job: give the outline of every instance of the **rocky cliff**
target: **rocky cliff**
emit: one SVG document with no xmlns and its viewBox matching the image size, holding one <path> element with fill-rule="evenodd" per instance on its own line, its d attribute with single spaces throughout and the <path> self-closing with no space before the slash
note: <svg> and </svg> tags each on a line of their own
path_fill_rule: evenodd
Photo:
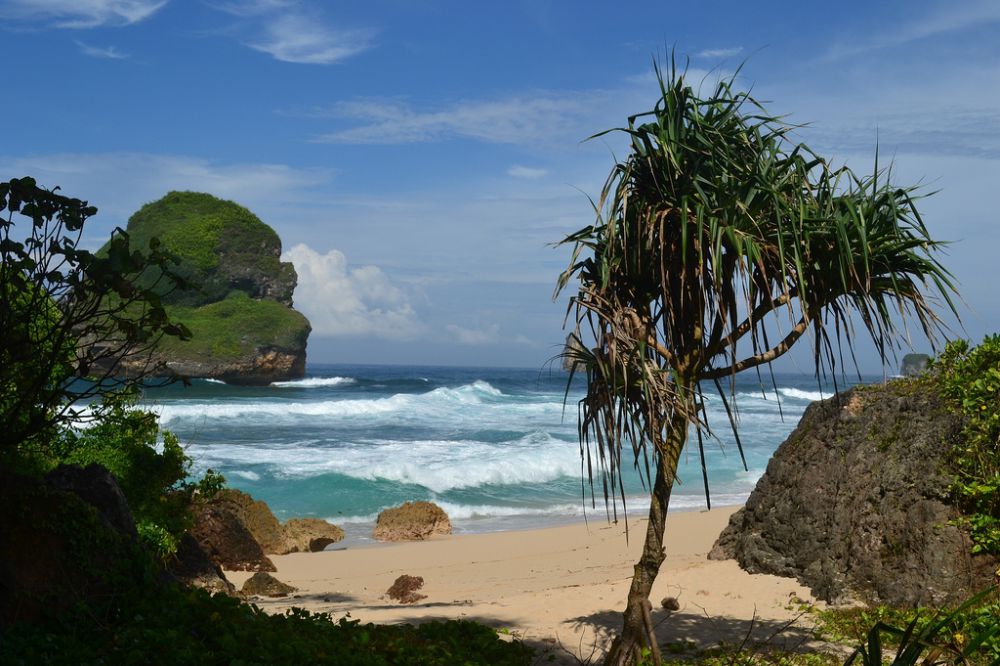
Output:
<svg viewBox="0 0 1000 666">
<path fill-rule="evenodd" d="M 146 247 L 151 238 L 158 238 L 164 247 L 180 257 L 181 263 L 177 270 L 196 288 L 166 292 L 161 296 L 172 319 L 186 325 L 193 334 L 191 341 L 164 340 L 156 350 L 152 360 L 183 376 L 221 379 L 229 383 L 262 384 L 304 375 L 309 321 L 292 307 L 292 295 L 298 278 L 292 264 L 280 261 L 281 243 L 277 234 L 246 208 L 205 193 L 172 192 L 159 200 L 145 205 L 129 219 L 127 230 L 135 246 Z"/>
<path fill-rule="evenodd" d="M 991 584 L 997 563 L 987 556 L 971 556 L 968 536 L 956 522 L 960 512 L 949 503 L 949 455 L 960 434 L 962 423 L 943 408 L 929 381 L 901 380 L 882 386 L 860 387 L 810 406 L 796 429 L 778 449 L 744 508 L 734 515 L 710 554 L 711 559 L 735 558 L 746 571 L 794 577 L 810 587 L 817 598 L 837 602 L 853 598 L 900 606 L 937 605 L 959 601 Z"/>
</svg>

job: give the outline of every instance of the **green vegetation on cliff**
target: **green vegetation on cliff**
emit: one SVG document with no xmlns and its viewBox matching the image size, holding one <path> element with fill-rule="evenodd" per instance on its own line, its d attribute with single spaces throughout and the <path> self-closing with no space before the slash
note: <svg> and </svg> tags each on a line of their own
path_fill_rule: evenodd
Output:
<svg viewBox="0 0 1000 666">
<path fill-rule="evenodd" d="M 180 271 L 197 289 L 176 291 L 163 297 L 167 303 L 197 306 L 223 300 L 234 286 L 257 298 L 266 297 L 290 305 L 296 277 L 293 267 L 280 261 L 281 243 L 277 233 L 247 209 L 235 203 L 203 193 L 174 191 L 154 202 L 146 204 L 129 219 L 127 230 L 134 243 L 141 247 L 146 247 L 151 239 L 157 238 L 165 249 L 176 254 L 181 260 Z"/>
<path fill-rule="evenodd" d="M 310 328 L 307 319 L 298 312 L 275 301 L 267 300 L 254 300 L 243 291 L 232 291 L 225 299 L 199 307 L 181 306 L 168 306 L 171 316 L 184 323 L 192 333 L 191 341 L 168 340 L 159 347 L 166 355 L 182 355 L 187 359 L 198 362 L 222 361 L 241 358 L 254 353 L 261 340 L 268 340 L 268 346 L 285 349 L 304 348 Z"/>
<path fill-rule="evenodd" d="M 194 288 L 162 293 L 163 302 L 171 317 L 185 324 L 192 333 L 190 341 L 167 341 L 157 348 L 157 360 L 165 363 L 182 375 L 215 377 L 259 383 L 301 375 L 304 369 L 305 349 L 310 327 L 306 318 L 292 308 L 292 295 L 298 278 L 291 263 L 280 261 L 281 242 L 276 232 L 243 206 L 207 194 L 192 192 L 171 192 L 161 199 L 145 205 L 129 219 L 127 231 L 134 244 L 144 248 L 152 241 L 180 260 L 177 270 Z"/>
</svg>

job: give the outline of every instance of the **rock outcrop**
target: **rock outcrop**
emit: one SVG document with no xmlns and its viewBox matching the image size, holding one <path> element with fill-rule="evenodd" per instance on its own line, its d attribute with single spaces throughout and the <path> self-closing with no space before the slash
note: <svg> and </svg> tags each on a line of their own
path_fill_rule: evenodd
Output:
<svg viewBox="0 0 1000 666">
<path fill-rule="evenodd" d="M 46 475 L 45 479 L 50 488 L 73 493 L 96 509 L 101 520 L 111 529 L 132 539 L 137 538 L 136 525 L 126 498 L 115 478 L 108 469 L 94 462 L 86 467 L 64 464 L 57 467 Z"/>
<path fill-rule="evenodd" d="M 265 554 L 285 554 L 285 534 L 283 528 L 266 503 L 260 500 L 256 500 L 247 493 L 234 489 L 227 488 L 220 491 L 209 502 L 212 506 L 232 513 L 259 544 Z"/>
<path fill-rule="evenodd" d="M 735 514 L 708 556 L 712 559 L 735 558 L 746 571 L 794 577 L 809 587 L 818 598 L 837 603 L 852 598 L 900 606 L 937 606 L 958 601 L 990 584 L 997 562 L 971 555 L 968 537 L 954 522 L 961 515 L 949 502 L 948 455 L 962 428 L 958 419 L 947 412 L 925 382 L 904 379 L 884 386 L 860 387 L 809 406 L 797 428 L 778 449 L 743 509 Z"/>
<path fill-rule="evenodd" d="M 284 533 L 284 548 L 286 553 L 297 552 L 318 552 L 323 550 L 329 545 L 341 541 L 344 537 L 344 532 L 341 528 L 331 524 L 324 520 L 315 518 L 295 518 L 287 521 L 283 527 Z"/>
<path fill-rule="evenodd" d="M 209 503 L 195 508 L 195 525 L 188 531 L 212 562 L 230 571 L 276 571 L 276 567 L 264 553 L 260 545 L 235 514 L 223 507 Z"/>
<path fill-rule="evenodd" d="M 189 533 L 185 533 L 180 539 L 176 552 L 167 563 L 167 570 L 170 575 L 184 586 L 204 589 L 212 593 L 221 592 L 231 596 L 236 596 L 235 586 L 225 576 L 221 568 L 207 556 L 195 538 Z"/>
<path fill-rule="evenodd" d="M 189 289 L 164 289 L 161 298 L 170 317 L 191 329 L 192 339 L 185 341 L 165 337 L 156 347 L 151 357 L 144 355 L 123 360 L 124 371 L 138 370 L 149 363 L 182 376 L 220 379 L 229 383 L 260 385 L 304 376 L 307 338 L 311 328 L 306 318 L 291 307 L 297 276 L 293 264 L 281 261 L 281 241 L 275 232 L 246 208 L 204 193 L 171 192 L 159 200 L 145 205 L 129 219 L 127 231 L 134 246 L 145 249 L 153 237 L 181 260 L 175 270 L 193 286 Z"/>
<path fill-rule="evenodd" d="M 253 596 L 272 597 L 284 597 L 297 591 L 297 588 L 284 583 L 268 573 L 264 572 L 257 572 L 246 581 L 241 589 L 241 594 L 247 597 Z"/>
<path fill-rule="evenodd" d="M 315 552 L 323 550 L 326 546 L 344 539 L 344 530 L 323 520 L 315 518 L 293 518 L 282 525 L 264 501 L 256 500 L 247 493 L 234 489 L 223 489 L 205 504 L 219 511 L 226 512 L 245 529 L 260 546 L 264 554 L 280 555 L 296 552 Z"/>
<path fill-rule="evenodd" d="M 402 541 L 423 540 L 431 537 L 451 534 L 452 526 L 446 513 L 434 503 L 423 501 L 405 503 L 401 506 L 384 510 L 379 513 L 373 533 L 375 539 L 385 541 Z"/>
<path fill-rule="evenodd" d="M 122 494 L 110 473 L 99 465 L 58 470 L 45 480 L 13 473 L 0 464 L 0 644 L 6 627 L 17 622 L 30 622 L 45 616 L 54 617 L 78 604 L 113 598 L 121 581 L 141 580 L 147 571 L 140 556 L 133 519 Z"/>
</svg>

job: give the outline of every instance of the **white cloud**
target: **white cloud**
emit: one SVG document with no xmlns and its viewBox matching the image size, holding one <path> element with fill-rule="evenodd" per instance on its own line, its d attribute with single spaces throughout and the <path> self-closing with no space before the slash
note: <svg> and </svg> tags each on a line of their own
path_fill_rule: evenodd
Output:
<svg viewBox="0 0 1000 666">
<path fill-rule="evenodd" d="M 111 46 L 104 48 L 92 46 L 78 40 L 77 39 L 76 43 L 83 54 L 92 57 L 104 59 L 129 59 L 131 56 L 118 50 L 115 46 Z"/>
<path fill-rule="evenodd" d="M 360 120 L 362 124 L 352 128 L 331 132 L 317 137 L 317 142 L 356 144 L 391 144 L 425 142 L 457 137 L 474 139 L 492 143 L 514 144 L 547 142 L 557 137 L 565 138 L 580 124 L 580 120 L 594 114 L 596 107 L 604 107 L 612 96 L 604 91 L 583 91 L 564 93 L 543 93 L 492 100 L 467 100 L 439 110 L 418 111 L 397 100 L 357 100 L 338 103 L 331 108 L 331 116 Z M 582 137 L 574 134 L 570 140 L 577 141 Z"/>
<path fill-rule="evenodd" d="M 316 336 L 366 335 L 389 339 L 411 339 L 417 337 L 423 329 L 406 295 L 392 283 L 383 271 L 376 266 L 349 267 L 346 256 L 338 250 L 331 250 L 325 254 L 320 254 L 305 244 L 298 244 L 282 254 L 282 261 L 292 261 L 298 274 L 298 285 L 294 295 L 296 307 L 309 318 Z"/>
<path fill-rule="evenodd" d="M 8 0 L 0 10 L 0 16 L 16 20 L 50 22 L 56 27 L 62 28 L 83 29 L 104 26 L 115 26 L 130 25 L 147 19 L 167 4 L 167 0 Z"/>
<path fill-rule="evenodd" d="M 244 17 L 251 16 L 255 16 L 285 9 L 292 7 L 297 4 L 295 0 L 236 0 L 224 2 L 208 2 L 209 6 L 217 10 L 236 16 Z"/>
<path fill-rule="evenodd" d="M 936 36 L 1000 22 L 1000 4 L 994 0 L 977 0 L 972 2 L 958 3 L 947 3 L 944 8 L 900 23 L 899 27 L 879 30 L 865 41 L 837 43 L 827 51 L 826 59 L 834 60 L 863 53 L 868 51 L 904 45 L 911 42 Z"/>
<path fill-rule="evenodd" d="M 279 61 L 303 64 L 332 64 L 358 54 L 370 48 L 374 34 L 372 30 L 333 30 L 314 20 L 298 14 L 288 14 L 276 17 L 265 26 L 265 35 L 262 39 L 248 43 L 251 48 L 269 54 Z"/>
<path fill-rule="evenodd" d="M 540 168 L 535 168 L 518 165 L 512 165 L 507 171 L 507 175 L 517 178 L 536 179 L 544 177 L 548 174 L 548 170 Z"/>
<path fill-rule="evenodd" d="M 459 344 L 468 345 L 484 345 L 497 343 L 499 339 L 499 326 L 495 324 L 490 325 L 483 328 L 468 328 L 453 324 L 448 324 L 446 329 L 454 338 Z"/>
<path fill-rule="evenodd" d="M 697 53 L 695 57 L 708 58 L 722 58 L 731 57 L 739 54 L 743 51 L 743 47 L 734 47 L 730 48 L 707 49 Z"/>
</svg>

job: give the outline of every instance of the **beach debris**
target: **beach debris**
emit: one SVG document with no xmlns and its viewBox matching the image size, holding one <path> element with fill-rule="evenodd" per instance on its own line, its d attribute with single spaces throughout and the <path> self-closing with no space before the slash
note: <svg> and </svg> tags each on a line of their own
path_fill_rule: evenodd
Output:
<svg viewBox="0 0 1000 666">
<path fill-rule="evenodd" d="M 424 586 L 424 579 L 419 576 L 404 575 L 398 577 L 390 588 L 386 591 L 386 596 L 402 604 L 411 604 L 426 598 L 427 596 L 416 592 Z"/>
<path fill-rule="evenodd" d="M 344 537 L 344 530 L 319 518 L 295 518 L 287 521 L 283 527 L 285 543 L 285 552 L 318 552 L 324 550 L 328 545 L 341 541 Z"/>
<path fill-rule="evenodd" d="M 384 510 L 379 513 L 373 533 L 373 538 L 384 541 L 402 541 L 423 540 L 434 536 L 451 534 L 452 526 L 446 513 L 434 503 L 424 501 L 406 502 L 401 506 Z"/>
<path fill-rule="evenodd" d="M 668 596 L 661 599 L 661 607 L 668 611 L 676 611 L 680 609 L 680 604 L 676 597 Z"/>
<path fill-rule="evenodd" d="M 221 506 L 208 504 L 196 508 L 194 512 L 194 525 L 189 532 L 196 540 L 210 560 L 229 571 L 276 571 L 275 566 L 264 553 L 260 545 L 236 515 Z"/>
<path fill-rule="evenodd" d="M 297 588 L 284 583 L 268 573 L 264 572 L 257 572 L 246 581 L 241 589 L 241 593 L 245 596 L 283 597 L 297 591 Z"/>
</svg>

